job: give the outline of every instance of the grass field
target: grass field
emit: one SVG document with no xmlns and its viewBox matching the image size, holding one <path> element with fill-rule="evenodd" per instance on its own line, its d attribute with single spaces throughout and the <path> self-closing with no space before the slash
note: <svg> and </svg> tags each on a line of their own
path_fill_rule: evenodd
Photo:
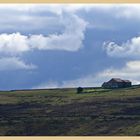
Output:
<svg viewBox="0 0 140 140">
<path fill-rule="evenodd" d="M 84 92 L 86 93 L 78 94 L 76 93 L 76 89 L 58 89 L 19 91 L 6 91 L 0 92 L 0 135 L 15 136 L 41 136 L 82 136 L 86 135 L 91 136 L 118 136 L 122 135 L 129 136 L 133 136 L 140 135 L 140 86 L 134 86 L 130 88 L 108 90 L 99 88 L 97 89 L 85 89 Z"/>
</svg>

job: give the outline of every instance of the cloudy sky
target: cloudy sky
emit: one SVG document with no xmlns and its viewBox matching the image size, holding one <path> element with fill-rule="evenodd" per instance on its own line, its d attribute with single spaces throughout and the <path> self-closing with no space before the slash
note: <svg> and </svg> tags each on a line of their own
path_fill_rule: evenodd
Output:
<svg viewBox="0 0 140 140">
<path fill-rule="evenodd" d="M 105 81 L 113 77 L 132 80 L 133 84 L 140 84 L 140 5 L 116 4 L 60 4 L 48 4 L 44 5 L 38 4 L 35 5 L 31 4 L 11 4 L 5 5 L 1 4 L 0 7 L 0 79 L 0 90 L 20 89 L 37 88 L 73 87 L 82 86 L 100 86 Z"/>
</svg>

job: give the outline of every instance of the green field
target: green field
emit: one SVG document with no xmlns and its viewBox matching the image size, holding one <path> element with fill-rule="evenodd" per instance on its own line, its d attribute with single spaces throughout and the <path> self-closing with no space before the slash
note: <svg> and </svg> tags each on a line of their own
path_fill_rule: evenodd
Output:
<svg viewBox="0 0 140 140">
<path fill-rule="evenodd" d="M 111 90 L 98 88 L 92 89 L 84 89 L 84 93 L 80 94 L 77 94 L 76 89 L 58 89 L 38 90 L 16 91 L 6 91 L 0 92 L 0 135 L 15 136 L 78 136 L 119 136 L 123 135 L 128 136 L 133 136 L 140 135 L 140 86 L 134 86 L 129 88 Z"/>
</svg>

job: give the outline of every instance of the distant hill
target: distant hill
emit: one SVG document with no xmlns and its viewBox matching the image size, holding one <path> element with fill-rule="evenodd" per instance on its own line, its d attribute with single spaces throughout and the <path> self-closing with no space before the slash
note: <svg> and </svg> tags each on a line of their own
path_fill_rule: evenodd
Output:
<svg viewBox="0 0 140 140">
<path fill-rule="evenodd" d="M 90 136 L 118 136 L 122 135 L 129 136 L 133 136 L 140 135 L 140 86 L 139 85 L 128 88 L 116 89 L 110 89 L 110 90 L 99 88 L 85 88 L 82 94 L 77 94 L 76 88 L 55 89 L 39 90 L 28 90 L 6 91 L 0 92 L 0 135 L 21 136 L 71 136 L 81 136 L 85 135 Z"/>
</svg>

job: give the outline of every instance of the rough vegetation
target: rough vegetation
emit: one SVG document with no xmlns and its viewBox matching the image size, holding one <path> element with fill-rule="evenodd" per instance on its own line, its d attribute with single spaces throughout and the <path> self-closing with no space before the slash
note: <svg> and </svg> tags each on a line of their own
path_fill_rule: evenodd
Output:
<svg viewBox="0 0 140 140">
<path fill-rule="evenodd" d="M 134 86 L 129 88 L 109 90 L 100 88 L 88 89 L 84 89 L 83 94 L 77 94 L 77 89 L 62 89 L 40 90 L 18 91 L 14 91 L 0 92 L 0 135 L 17 136 L 17 135 L 24 136 L 24 135 L 29 136 L 60 136 L 58 135 L 67 136 L 81 136 L 85 135 L 92 136 L 106 136 L 106 135 L 110 136 L 131 135 L 131 136 L 140 135 L 140 86 Z"/>
</svg>

